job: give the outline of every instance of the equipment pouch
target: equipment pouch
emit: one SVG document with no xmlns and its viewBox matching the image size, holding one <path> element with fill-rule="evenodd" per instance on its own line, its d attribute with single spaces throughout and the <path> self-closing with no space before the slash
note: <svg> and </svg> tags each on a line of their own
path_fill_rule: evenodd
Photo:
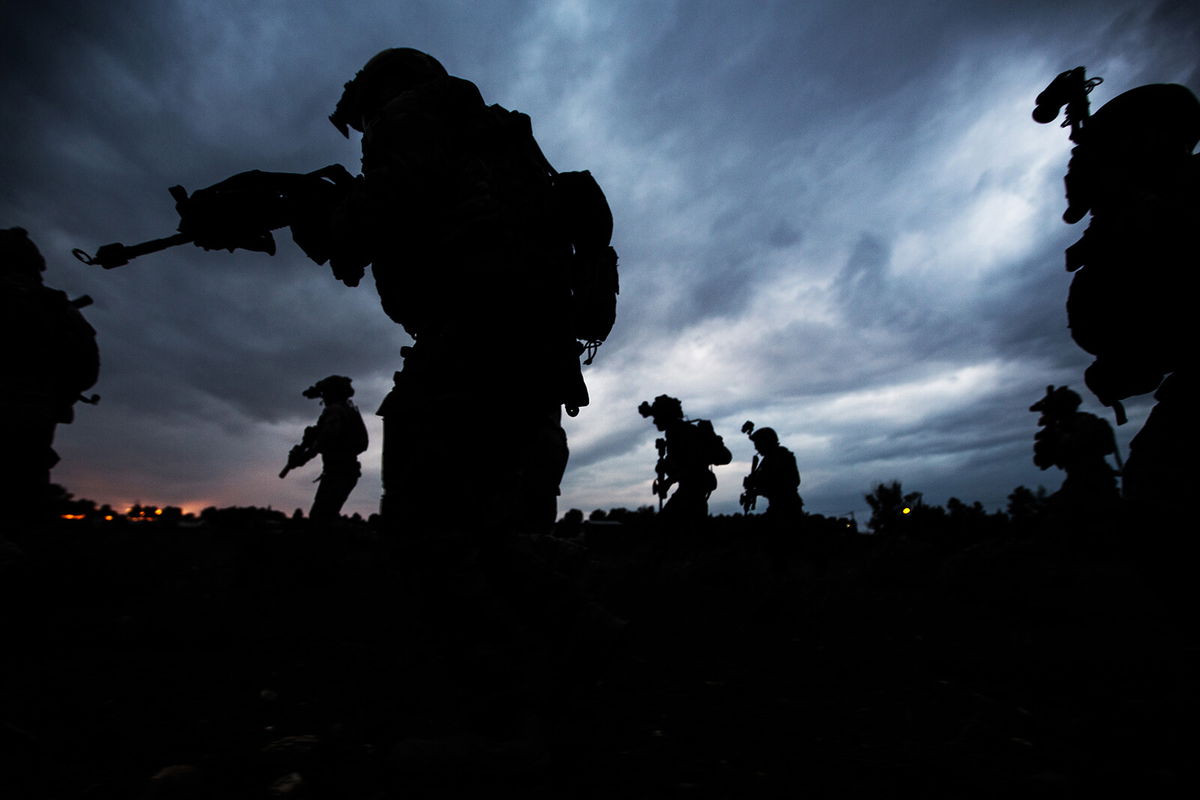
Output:
<svg viewBox="0 0 1200 800">
<path fill-rule="evenodd" d="M 609 245 L 598 251 L 577 251 L 572 258 L 570 266 L 571 302 L 571 320 L 572 334 L 575 338 L 588 342 L 602 342 L 607 338 L 615 322 L 617 296 L 619 292 L 619 282 L 616 251 Z"/>
</svg>

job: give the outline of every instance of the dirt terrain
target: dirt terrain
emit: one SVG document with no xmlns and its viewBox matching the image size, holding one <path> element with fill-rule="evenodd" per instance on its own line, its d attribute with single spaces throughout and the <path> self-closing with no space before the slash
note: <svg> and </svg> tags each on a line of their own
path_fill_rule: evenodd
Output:
<svg viewBox="0 0 1200 800">
<path fill-rule="evenodd" d="M 1181 568 L 1124 541 L 1046 530 L 922 538 L 869 536 L 813 526 L 795 540 L 784 563 L 769 557 L 755 520 L 717 518 L 703 530 L 662 543 L 652 524 L 586 526 L 578 539 L 518 538 L 500 545 L 460 539 L 420 542 L 384 537 L 365 523 L 323 531 L 298 522 L 237 522 L 199 527 L 70 524 L 28 533 L 3 549 L 0 577 L 4 599 L 0 743 L 13 798 L 409 798 L 521 793 L 525 797 L 753 797 L 764 796 L 1084 797 L 1103 787 L 1155 798 L 1184 791 L 1194 779 L 1199 651 Z"/>
</svg>

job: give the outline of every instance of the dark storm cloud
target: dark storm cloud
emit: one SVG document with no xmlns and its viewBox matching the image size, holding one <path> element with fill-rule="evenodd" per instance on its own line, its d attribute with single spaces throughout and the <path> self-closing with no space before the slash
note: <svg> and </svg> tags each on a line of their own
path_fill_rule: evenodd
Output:
<svg viewBox="0 0 1200 800">
<path fill-rule="evenodd" d="M 1177 82 L 1195 88 L 1200 81 L 1200 65 L 1195 56 L 1200 50 L 1200 19 L 1193 4 L 1187 0 L 1165 0 L 1157 3 L 1133 7 L 1117 15 L 1107 26 L 1103 35 L 1091 50 L 1094 54 L 1114 62 L 1123 54 L 1135 53 L 1140 57 L 1119 76 L 1106 78 L 1123 87 L 1119 91 L 1145 83 Z M 1105 97 L 1116 93 L 1106 92 Z"/>
<path fill-rule="evenodd" d="M 871 152 L 856 154 L 888 169 L 909 161 L 918 142 L 910 133 L 920 125 L 926 109 L 948 101 L 931 93 L 927 80 L 957 65 L 966 49 L 959 28 L 988 31 L 987 24 L 1006 19 L 1002 12 L 979 8 L 979 19 L 947 14 L 936 4 L 908 4 L 897 12 L 870 6 L 772 5 L 755 14 L 731 15 L 720 4 L 689 4 L 671 17 L 655 16 L 646 39 L 633 52 L 616 83 L 625 89 L 633 114 L 627 122 L 651 152 L 690 154 L 697 168 L 684 179 L 691 201 L 677 213 L 695 215 L 698 198 L 723 197 L 728 208 L 716 213 L 703 257 L 676 271 L 676 281 L 689 287 L 682 302 L 675 302 L 664 316 L 664 326 L 677 328 L 682 321 L 740 312 L 754 283 L 769 284 L 775 276 L 748 263 L 747 243 L 773 241 L 762 229 L 778 223 L 794 230 L 801 220 L 779 215 L 777 208 L 782 197 L 794 208 L 830 203 L 829 188 L 790 169 L 780 176 L 780 152 L 810 153 L 814 162 L 805 169 L 818 177 L 824 170 L 822 141 L 837 124 L 872 125 Z M 849 149 L 832 154 L 840 160 L 855 154 Z M 1055 24 L 1038 15 L 1034 24 Z"/>
<path fill-rule="evenodd" d="M 635 449 L 644 440 L 644 428 L 639 426 L 622 429 L 604 436 L 592 443 L 582 455 L 573 455 L 571 461 L 572 467 L 578 469 L 583 468 L 603 461 L 607 459 L 626 455 Z"/>
<path fill-rule="evenodd" d="M 835 278 L 833 286 L 836 298 L 852 321 L 860 325 L 879 325 L 889 321 L 898 305 L 890 301 L 890 282 L 887 271 L 890 255 L 889 250 L 878 238 L 864 233 L 859 239 L 845 265 Z"/>
</svg>

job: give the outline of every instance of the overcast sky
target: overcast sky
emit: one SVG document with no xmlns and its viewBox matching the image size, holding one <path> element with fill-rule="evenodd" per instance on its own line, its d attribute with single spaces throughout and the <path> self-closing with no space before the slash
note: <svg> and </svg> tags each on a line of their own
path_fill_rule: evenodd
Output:
<svg viewBox="0 0 1200 800">
<path fill-rule="evenodd" d="M 661 392 L 680 397 L 689 416 L 711 418 L 735 456 L 718 470 L 712 512 L 732 512 L 754 449 L 739 429 L 744 419 L 775 428 L 798 459 L 807 510 L 830 515 L 867 509 L 862 496 L 876 482 L 896 479 L 939 505 L 952 496 L 1000 509 L 1015 485 L 1059 487 L 1063 474 L 1039 471 L 1031 462 L 1036 416 L 1027 410 L 1051 382 L 1079 389 L 1088 357 L 1069 340 L 1063 306 L 1070 277 L 1062 268 L 1062 250 L 1083 232 L 1060 221 L 1068 134 L 1030 119 L 1034 96 L 1059 72 L 1082 64 L 1106 81 L 1092 93 L 1092 108 L 1143 82 L 1179 82 L 1197 91 L 1200 18 L 1189 1 L 711 2 L 544 0 L 537 2 L 43 0 L 3 4 L 0 227 L 25 226 L 48 260 L 47 284 L 96 301 L 84 312 L 98 331 L 102 360 L 98 407 L 78 406 L 76 423 L 59 429 L 54 481 L 99 502 L 309 508 L 318 464 L 277 479 L 288 449 L 320 412 L 300 391 L 328 373 L 350 375 L 374 441 L 345 512 L 378 510 L 380 403 L 409 337 L 383 314 L 370 280 L 351 290 L 304 257 L 284 230 L 277 255 L 208 253 L 187 245 L 108 272 L 73 260 L 70 250 L 168 236 L 178 223 L 167 186 L 199 189 L 245 169 L 305 172 L 336 161 L 358 171 L 359 137 L 344 140 L 327 120 L 346 82 L 375 52 L 394 45 L 421 48 L 479 87 L 486 101 L 531 114 L 541 147 L 559 170 L 590 169 L 613 207 L 622 286 L 615 331 L 586 373 L 593 404 L 565 423 L 572 453 L 559 509 L 649 505 L 656 431 L 635 409 Z M 1147 398 L 1130 404 L 1130 423 L 1117 431 L 1123 452 L 1148 410 Z M 1089 394 L 1084 409 L 1112 418 Z"/>
</svg>

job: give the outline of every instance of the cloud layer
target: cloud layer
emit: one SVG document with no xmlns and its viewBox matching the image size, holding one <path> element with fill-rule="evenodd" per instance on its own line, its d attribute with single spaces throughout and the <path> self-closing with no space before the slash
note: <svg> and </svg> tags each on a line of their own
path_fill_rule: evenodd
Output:
<svg viewBox="0 0 1200 800">
<path fill-rule="evenodd" d="M 561 508 L 648 504 L 654 459 L 652 427 L 636 413 L 637 402 L 665 392 L 681 397 L 687 413 L 711 418 L 735 453 L 735 464 L 719 469 L 713 511 L 731 512 L 753 448 L 737 431 L 745 418 L 774 427 L 798 456 L 808 509 L 828 514 L 860 509 L 872 482 L 896 478 L 940 504 L 953 495 L 998 507 L 1016 484 L 1059 484 L 1030 463 L 1034 416 L 1026 410 L 1048 383 L 1080 385 L 1086 358 L 1066 335 L 1061 250 L 1081 232 L 1061 224 L 1061 177 L 1070 149 L 1064 131 L 1031 122 L 1032 99 L 1057 72 L 1082 64 L 1107 80 L 1093 95 L 1093 107 L 1145 81 L 1198 85 L 1200 22 L 1185 2 L 933 3 L 510 2 L 506 3 L 128 2 L 97 4 L 51 1 L 6 14 L 1 43 L 6 124 L 0 128 L 0 225 L 27 227 L 48 259 L 47 283 L 97 300 L 86 313 L 101 335 L 103 401 L 59 433 L 57 481 L 101 501 L 308 507 L 313 487 L 301 479 L 275 480 L 289 445 L 318 411 L 299 391 L 330 372 L 353 376 L 363 411 L 374 412 L 409 337 L 384 316 L 370 285 L 348 290 L 283 240 L 277 256 L 176 249 L 107 273 L 75 263 L 70 248 L 167 236 L 177 223 L 166 186 L 203 187 L 245 169 L 304 171 L 334 162 L 357 168 L 357 141 L 345 142 L 326 121 L 345 81 L 377 50 L 401 44 L 426 49 L 494 102 L 529 113 L 544 151 L 560 169 L 591 169 L 612 203 L 623 276 L 618 326 L 587 374 L 594 404 L 566 424 L 573 451 Z M 374 443 L 348 511 L 373 512 L 378 501 L 378 418 L 369 416 Z M 1119 437 L 1124 446 L 1147 409 L 1141 401 Z"/>
</svg>

